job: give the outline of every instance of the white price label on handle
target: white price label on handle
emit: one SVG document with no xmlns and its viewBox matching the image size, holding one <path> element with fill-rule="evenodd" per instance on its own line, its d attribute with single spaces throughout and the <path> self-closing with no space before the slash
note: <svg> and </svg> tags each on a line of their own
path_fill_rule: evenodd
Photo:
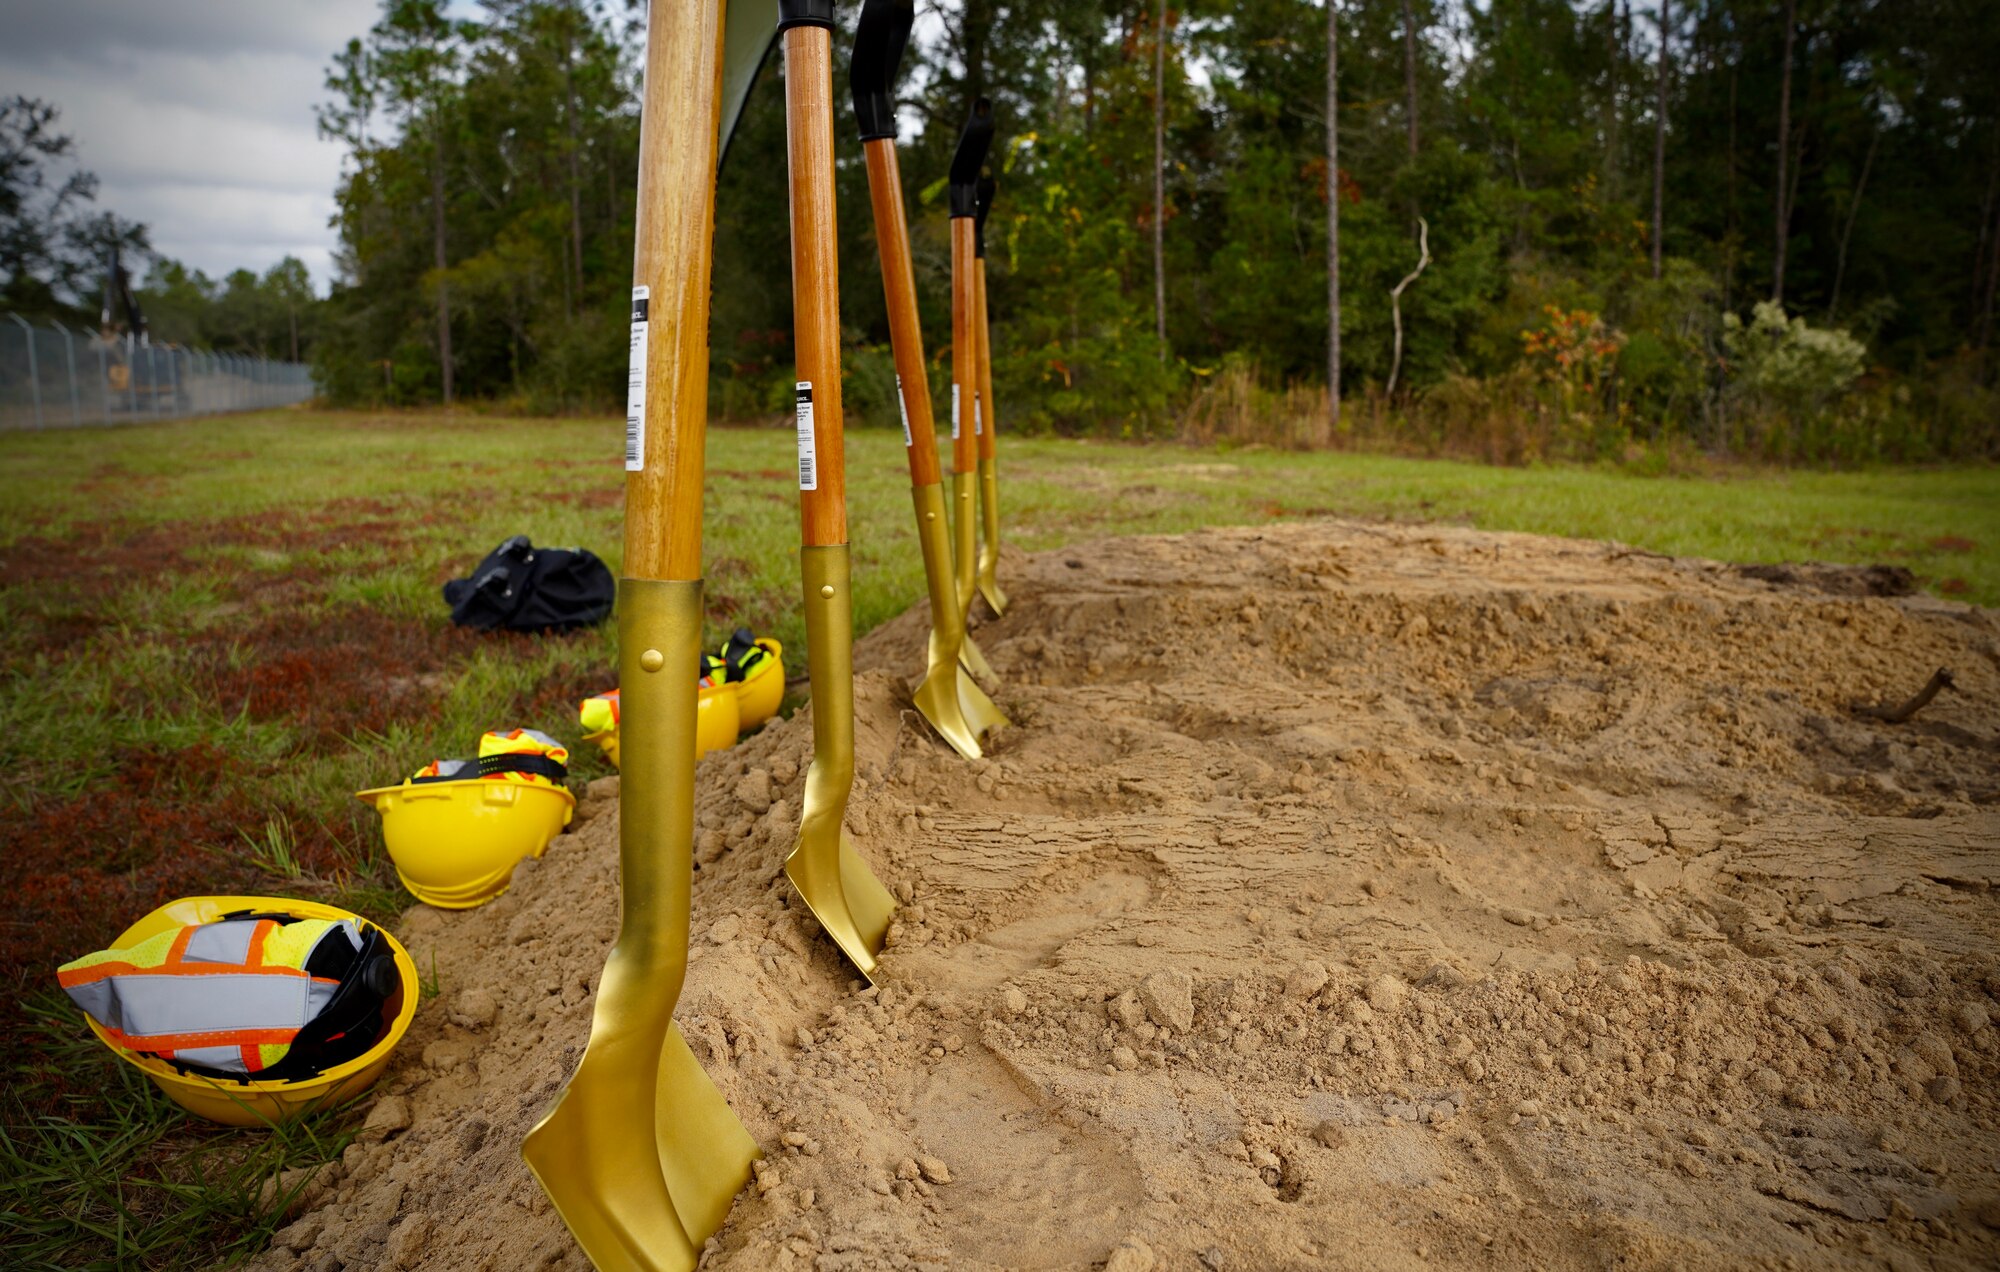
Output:
<svg viewBox="0 0 2000 1272">
<path fill-rule="evenodd" d="M 632 290 L 628 378 L 625 459 L 625 467 L 628 472 L 641 472 L 645 466 L 645 417 L 647 397 L 649 310 L 650 288 L 638 287 Z"/>
<path fill-rule="evenodd" d="M 797 382 L 796 387 L 796 414 L 799 484 L 801 491 L 818 490 L 813 385 L 809 382 Z"/>
</svg>

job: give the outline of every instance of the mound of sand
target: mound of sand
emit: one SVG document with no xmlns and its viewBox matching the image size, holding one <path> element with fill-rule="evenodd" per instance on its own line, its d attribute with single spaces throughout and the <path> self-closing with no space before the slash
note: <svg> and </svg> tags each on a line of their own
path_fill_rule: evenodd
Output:
<svg viewBox="0 0 2000 1272">
<path fill-rule="evenodd" d="M 1016 724 L 986 762 L 967 765 L 931 738 L 907 701 L 925 623 L 914 611 L 861 643 L 853 836 L 902 900 L 880 989 L 863 990 L 783 881 L 811 739 L 803 712 L 701 765 L 694 954 L 679 1020 L 694 1049 L 769 1155 L 705 1262 L 712 1269 L 1520 1267 L 1983 1267 L 2000 1260 L 1999 1010 L 2000 744 L 2000 616 L 1963 605 L 1745 578 L 1727 568 L 1554 539 L 1333 523 L 1102 542 L 1018 562 L 1010 617 L 980 629 Z M 498 903 L 464 915 L 412 909 L 401 935 L 440 979 L 355 1144 L 265 1259 L 265 1266 L 508 1269 L 585 1263 L 517 1155 L 586 1044 L 595 978 L 616 925 L 616 778 L 594 786 L 580 823 Z M 1905 698 L 1943 665 L 1961 686 L 1903 726 L 1859 719 L 1850 705 Z"/>
</svg>

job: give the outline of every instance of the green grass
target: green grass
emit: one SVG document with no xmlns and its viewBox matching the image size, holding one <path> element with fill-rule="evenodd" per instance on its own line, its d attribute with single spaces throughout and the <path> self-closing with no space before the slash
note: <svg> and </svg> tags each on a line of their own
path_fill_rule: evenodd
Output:
<svg viewBox="0 0 2000 1272">
<path fill-rule="evenodd" d="M 1486 528 L 1621 540 L 1651 550 L 1748 562 L 1795 560 L 1894 561 L 1933 581 L 1966 580 L 1966 599 L 2000 603 L 2000 469 L 1990 466 L 1832 472 L 1744 470 L 1709 478 L 1637 476 L 1609 468 L 1558 466 L 1517 469 L 1369 454 L 1196 451 L 1178 447 L 1008 437 L 1002 455 L 1009 540 L 1030 550 L 1105 534 L 1170 531 L 1304 514 L 1451 520 Z M 320 506 L 339 499 L 380 500 L 406 512 L 433 503 L 454 513 L 424 538 L 455 561 L 518 529 L 547 542 L 583 541 L 615 565 L 621 550 L 618 507 L 581 508 L 561 500 L 619 489 L 617 422 L 413 415 L 368 417 L 286 411 L 177 425 L 0 436 L 0 545 L 98 520 L 115 507 L 119 522 L 152 525 Z M 788 606 L 795 555 L 790 435 L 782 430 L 717 429 L 710 433 L 706 524 L 711 581 L 749 587 L 759 602 Z M 867 430 L 849 436 L 850 503 L 857 560 L 868 565 L 856 621 L 866 627 L 916 597 L 919 566 L 906 524 L 909 512 L 900 437 Z M 341 599 L 434 616 L 434 592 L 413 572 L 377 568 L 341 584 Z M 181 618 L 200 611 L 199 587 L 136 604 L 141 615 Z M 282 570 L 293 558 L 280 552 L 217 548 L 214 560 L 249 570 Z M 1933 546 L 1952 536 L 1973 541 L 1969 550 Z"/>
<path fill-rule="evenodd" d="M 555 639 L 453 635 L 437 588 L 509 534 L 593 548 L 617 570 L 621 551 L 619 422 L 280 412 L 182 424 L 0 437 L 0 800 L 18 823 L 121 795 L 172 830 L 158 841 L 75 845 L 38 864 L 39 836 L 24 836 L 0 872 L 11 896 L 38 870 L 101 883 L 104 901 L 64 921 L 17 900 L 0 925 L 0 961 L 21 969 L 1 993 L 33 1008 L 15 1032 L 8 1107 L 0 1110 L 0 1260 L 9 1266 L 196 1266 L 256 1249 L 278 1221 L 255 1197 L 275 1169 L 327 1160 L 344 1144 L 337 1118 L 271 1136 L 193 1126 L 129 1068 L 104 1055 L 47 985 L 53 962 L 96 947 L 136 915 L 144 856 L 183 833 L 196 869 L 285 892 L 333 897 L 381 921 L 409 902 L 383 861 L 373 814 L 350 796 L 443 756 L 468 754 L 481 730 L 518 723 L 548 729 L 572 743 L 578 780 L 609 769 L 577 736 L 575 698 L 611 684 L 611 629 Z M 1302 454 L 1005 438 L 1002 475 L 1008 542 L 1031 551 L 1111 536 L 1327 515 L 1454 522 L 1483 528 L 1614 539 L 1652 551 L 1754 563 L 1809 559 L 1908 565 L 1926 585 L 1981 604 L 2000 603 L 2000 468 L 1810 472 L 1730 471 L 1698 480 L 1574 466 L 1514 469 L 1366 454 Z M 711 643 L 739 623 L 779 637 L 803 670 L 790 431 L 725 429 L 710 434 L 705 525 Z M 899 434 L 860 432 L 848 444 L 857 628 L 864 631 L 919 601 L 923 588 Z M 336 657 L 382 657 L 346 705 L 315 689 L 285 709 L 223 689 Z"/>
<path fill-rule="evenodd" d="M 0 1258 L 8 1268 L 190 1268 L 233 1264 L 262 1251 L 319 1170 L 339 1157 L 354 1135 L 337 1113 L 315 1115 L 281 1127 L 241 1133 L 188 1118 L 133 1067 L 110 1056 L 79 1028 L 61 995 L 47 990 L 24 1004 L 31 1042 L 7 1065 L 8 1091 L 0 1108 Z M 303 1172 L 278 1184 L 285 1171 Z"/>
</svg>

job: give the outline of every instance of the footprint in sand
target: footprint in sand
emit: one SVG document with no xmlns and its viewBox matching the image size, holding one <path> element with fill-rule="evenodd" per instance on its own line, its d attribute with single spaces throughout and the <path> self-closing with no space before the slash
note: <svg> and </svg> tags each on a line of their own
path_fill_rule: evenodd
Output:
<svg viewBox="0 0 2000 1272">
<path fill-rule="evenodd" d="M 1037 1103 L 1028 1089 L 999 1061 L 985 1052 L 970 1049 L 939 1066 L 911 1108 L 918 1138 L 953 1166 L 954 1184 L 939 1191 L 938 1221 L 958 1267 L 992 1265 L 1016 1270 L 1098 1265 L 1132 1226 L 1143 1197 L 1140 1171 L 1117 1137 L 1098 1129 L 1074 1127 Z"/>
</svg>

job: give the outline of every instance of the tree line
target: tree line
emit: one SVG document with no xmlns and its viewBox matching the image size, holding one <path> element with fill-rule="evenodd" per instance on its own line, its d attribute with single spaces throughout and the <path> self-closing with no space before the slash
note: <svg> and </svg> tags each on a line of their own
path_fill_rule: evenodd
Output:
<svg viewBox="0 0 2000 1272">
<path fill-rule="evenodd" d="M 971 99 L 990 96 L 1001 124 L 991 254 L 996 373 L 1007 428 L 1323 445 L 1360 439 L 1517 458 L 1682 445 L 1804 460 L 1993 455 L 2000 446 L 1993 340 L 2000 259 L 2000 25 L 1985 0 L 957 0 L 927 9 L 900 88 L 921 300 L 942 375 L 949 324 L 943 173 Z M 593 0 L 486 0 L 474 21 L 439 0 L 384 0 L 376 27 L 331 58 L 320 125 L 348 154 L 338 195 L 339 281 L 316 316 L 313 354 L 324 391 L 343 403 L 421 403 L 477 398 L 534 410 L 613 409 L 622 386 L 644 5 Z M 718 187 L 712 400 L 730 416 L 758 418 L 785 410 L 792 376 L 781 58 L 754 92 Z M 840 230 L 850 410 L 886 425 L 894 420 L 894 383 L 859 146 L 842 153 Z"/>
</svg>

